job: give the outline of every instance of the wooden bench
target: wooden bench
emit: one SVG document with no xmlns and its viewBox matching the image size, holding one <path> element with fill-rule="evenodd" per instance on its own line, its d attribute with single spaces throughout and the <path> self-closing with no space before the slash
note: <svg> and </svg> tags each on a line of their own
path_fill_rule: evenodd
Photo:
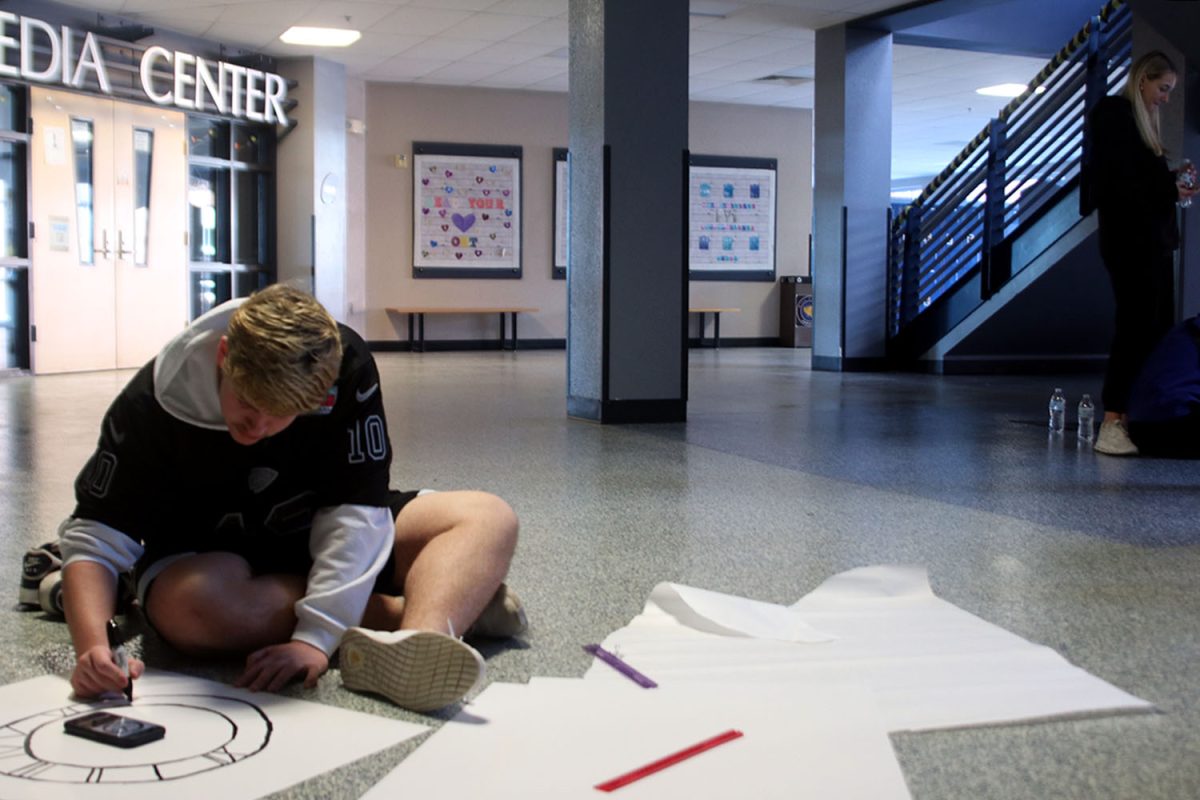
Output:
<svg viewBox="0 0 1200 800">
<path fill-rule="evenodd" d="M 412 352 L 425 352 L 425 332 L 424 319 L 426 314 L 441 315 L 465 315 L 498 314 L 500 323 L 499 340 L 501 349 L 517 350 L 518 343 L 517 328 L 517 314 L 522 313 L 536 313 L 539 309 L 535 307 L 387 307 L 386 312 L 398 314 L 406 314 L 408 318 L 408 338 Z M 506 323 L 510 317 L 512 330 L 511 347 L 508 346 Z M 416 321 L 418 333 L 414 339 L 414 320 Z"/>
<path fill-rule="evenodd" d="M 721 313 L 736 313 L 740 312 L 740 308 L 727 307 L 707 307 L 705 308 L 689 308 L 689 313 L 699 315 L 698 337 L 700 346 L 704 347 L 705 317 L 706 314 L 713 314 L 714 326 L 713 348 L 719 348 L 720 332 L 720 317 Z"/>
</svg>

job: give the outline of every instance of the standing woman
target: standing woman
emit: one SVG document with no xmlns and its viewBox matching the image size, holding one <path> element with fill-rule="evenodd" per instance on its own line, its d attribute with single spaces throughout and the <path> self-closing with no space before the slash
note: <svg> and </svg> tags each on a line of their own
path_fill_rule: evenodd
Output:
<svg viewBox="0 0 1200 800">
<path fill-rule="evenodd" d="M 1094 450 L 1109 455 L 1137 455 L 1138 449 L 1130 439 L 1125 422 L 1131 388 L 1145 360 L 1156 343 L 1174 324 L 1173 252 L 1180 244 L 1175 203 L 1196 193 L 1178 183 L 1182 176 L 1169 169 L 1160 136 L 1159 109 L 1176 85 L 1178 71 L 1166 55 L 1154 50 L 1135 60 L 1120 94 L 1102 98 L 1090 116 L 1091 156 L 1089 162 L 1098 220 L 1101 256 L 1113 286 L 1116 307 L 1114 333 L 1102 393 L 1104 416 Z"/>
</svg>

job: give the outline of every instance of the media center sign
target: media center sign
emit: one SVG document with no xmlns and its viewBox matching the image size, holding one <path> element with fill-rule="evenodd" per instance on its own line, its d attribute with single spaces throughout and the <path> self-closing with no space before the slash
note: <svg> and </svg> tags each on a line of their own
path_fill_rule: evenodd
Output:
<svg viewBox="0 0 1200 800">
<path fill-rule="evenodd" d="M 288 83 L 280 75 L 222 61 L 215 61 L 158 46 L 151 46 L 141 53 L 137 68 L 141 92 L 152 103 L 264 123 L 288 125 L 285 107 Z M 81 46 L 75 47 L 80 35 L 68 26 L 55 26 L 36 18 L 0 11 L 0 77 L 81 89 L 92 79 L 105 95 L 113 94 L 109 73 L 100 45 L 92 32 L 84 32 Z M 18 51 L 17 65 L 9 63 L 9 50 Z M 48 57 L 37 58 L 39 47 Z"/>
</svg>

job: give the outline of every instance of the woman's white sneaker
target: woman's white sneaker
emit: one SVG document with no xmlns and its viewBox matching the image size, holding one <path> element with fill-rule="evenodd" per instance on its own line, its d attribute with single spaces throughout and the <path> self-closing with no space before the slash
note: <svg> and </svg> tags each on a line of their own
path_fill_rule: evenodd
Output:
<svg viewBox="0 0 1200 800">
<path fill-rule="evenodd" d="M 1095 451 L 1103 454 L 1117 456 L 1133 456 L 1138 455 L 1138 449 L 1129 436 L 1127 428 L 1121 420 L 1102 421 L 1094 448 Z"/>
</svg>

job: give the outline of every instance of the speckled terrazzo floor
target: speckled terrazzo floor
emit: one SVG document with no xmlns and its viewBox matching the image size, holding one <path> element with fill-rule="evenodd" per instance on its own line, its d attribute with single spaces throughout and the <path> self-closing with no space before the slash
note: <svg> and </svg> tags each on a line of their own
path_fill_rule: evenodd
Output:
<svg viewBox="0 0 1200 800">
<path fill-rule="evenodd" d="M 396 487 L 484 488 L 507 498 L 522 517 L 522 540 L 509 581 L 526 601 L 533 627 L 524 640 L 485 648 L 491 680 L 523 681 L 534 675 L 581 676 L 589 663 L 579 645 L 598 640 L 636 615 L 655 582 L 669 580 L 790 604 L 834 572 L 870 563 L 925 564 L 938 595 L 1020 635 L 1052 647 L 1086 670 L 1157 704 L 1163 712 L 892 737 L 913 796 L 919 800 L 1066 798 L 1146 800 L 1200 796 L 1200 463 L 1104 458 L 1044 431 L 1045 400 L 1055 384 L 1065 387 L 1072 408 L 1083 390 L 1098 394 L 1099 377 L 969 377 L 812 373 L 807 349 L 692 350 L 688 424 L 606 427 L 565 418 L 565 358 L 563 352 L 379 354 L 395 460 Z M 71 482 L 93 445 L 100 415 L 132 372 L 0 378 L 0 563 L 8 564 L 10 598 L 15 600 L 20 553 L 49 537 L 71 505 Z M 8 604 L 0 614 L 0 684 L 69 669 L 72 660 L 65 625 Z M 279 798 L 357 798 L 416 746 L 419 740 L 374 755 L 280 793 Z M 344 690 L 332 671 L 312 693 L 293 687 L 288 694 L 403 719 L 430 720 Z M 151 665 L 226 680 L 237 665 L 186 663 L 147 635 L 141 642 Z"/>
</svg>

